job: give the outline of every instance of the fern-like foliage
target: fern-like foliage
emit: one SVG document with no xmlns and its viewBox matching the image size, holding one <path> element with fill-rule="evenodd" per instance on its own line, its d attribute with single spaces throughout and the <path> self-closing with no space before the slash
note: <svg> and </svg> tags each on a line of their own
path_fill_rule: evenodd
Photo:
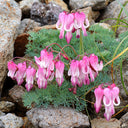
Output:
<svg viewBox="0 0 128 128">
<path fill-rule="evenodd" d="M 86 92 L 92 88 L 93 87 L 97 85 L 101 84 L 101 79 L 103 83 L 104 82 L 108 82 L 108 80 L 110 81 L 109 77 L 103 73 L 99 73 L 99 75 L 96 79 L 94 83 L 93 81 L 90 85 L 84 85 L 80 88 L 79 86 L 77 89 L 77 93 L 76 95 L 71 92 L 67 89 L 72 87 L 71 82 L 65 80 L 61 87 L 58 87 L 58 86 L 54 80 L 52 83 L 49 83 L 46 89 L 38 89 L 38 88 L 29 92 L 26 91 L 22 97 L 24 105 L 25 106 L 29 108 L 31 108 L 32 103 L 33 104 L 37 107 L 38 107 L 42 105 L 47 108 L 49 104 L 50 105 L 53 105 L 54 107 L 63 106 L 68 107 L 72 107 L 76 108 L 77 111 L 81 111 L 85 109 L 86 103 L 85 96 Z"/>
<path fill-rule="evenodd" d="M 47 107 L 48 105 L 52 105 L 56 107 L 60 105 L 66 106 L 70 106 L 74 107 L 78 110 L 80 111 L 84 110 L 86 104 L 85 97 L 86 91 L 87 93 L 89 89 L 102 83 L 108 82 L 112 79 L 110 79 L 110 75 L 108 75 L 108 71 L 110 70 L 109 66 L 108 66 L 104 68 L 102 72 L 100 72 L 94 82 L 90 83 L 90 85 L 83 86 L 80 88 L 79 86 L 77 89 L 77 94 L 75 95 L 71 92 L 68 91 L 68 88 L 71 88 L 72 86 L 70 82 L 71 81 L 65 80 L 61 87 L 58 87 L 58 86 L 54 80 L 52 83 L 49 83 L 46 89 L 36 89 L 32 91 L 28 92 L 26 92 L 23 96 L 23 101 L 25 106 L 30 107 L 33 103 L 37 106 L 43 105 L 43 106 Z M 105 64 L 105 61 L 110 61 L 113 57 L 113 55 L 121 40 L 122 41 L 128 34 L 128 32 L 124 33 L 119 36 L 118 40 L 116 39 L 113 31 L 108 29 L 104 29 L 104 28 L 98 25 L 94 25 L 89 28 L 88 36 L 84 37 L 85 36 L 82 37 L 84 45 L 84 49 L 85 53 L 90 54 L 94 53 L 95 54 L 102 60 L 103 60 Z M 65 39 L 65 38 L 60 40 L 59 37 L 59 31 L 57 30 L 46 30 L 44 29 L 38 32 L 31 32 L 30 31 L 29 42 L 26 47 L 26 54 L 27 54 L 32 57 L 35 56 L 39 57 L 40 55 L 40 51 L 52 43 L 57 43 L 62 47 L 63 47 L 68 44 L 67 43 Z M 78 54 L 79 50 L 79 39 L 76 38 L 74 33 L 70 43 L 70 45 L 72 45 Z M 117 51 L 116 55 L 120 53 L 122 51 L 127 47 L 128 47 L 128 38 L 126 38 Z M 66 47 L 64 50 L 72 59 L 76 57 L 76 56 L 70 47 Z M 53 44 L 52 48 L 57 51 L 61 51 L 61 50 L 58 46 L 54 45 Z M 116 66 L 120 60 L 120 58 L 119 58 L 114 61 L 114 65 Z M 127 54 L 125 54 L 121 57 L 125 58 Z M 64 62 L 65 60 L 64 59 L 62 58 Z"/>
</svg>

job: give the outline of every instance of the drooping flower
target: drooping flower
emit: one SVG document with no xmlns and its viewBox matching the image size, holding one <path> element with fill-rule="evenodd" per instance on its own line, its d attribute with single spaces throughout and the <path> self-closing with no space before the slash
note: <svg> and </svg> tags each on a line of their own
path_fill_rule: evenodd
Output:
<svg viewBox="0 0 128 128">
<path fill-rule="evenodd" d="M 56 70 L 55 74 L 56 80 L 59 86 L 61 86 L 64 80 L 63 76 L 64 68 L 64 63 L 61 61 L 57 61 L 55 64 Z"/>
<path fill-rule="evenodd" d="M 95 104 L 94 105 L 95 109 L 97 113 L 99 112 L 101 108 L 101 104 L 104 92 L 104 90 L 100 87 L 102 86 L 97 86 L 99 87 L 95 89 L 94 92 L 96 100 Z"/>
<path fill-rule="evenodd" d="M 106 88 L 102 89 L 102 85 L 104 84 L 100 85 L 99 86 L 99 87 L 95 89 L 94 93 L 96 98 L 96 102 L 94 106 L 97 113 L 98 113 L 101 107 L 101 102 L 103 98 L 103 103 L 105 107 L 105 111 L 104 116 L 106 119 L 107 120 L 109 121 L 111 117 L 115 112 L 115 110 L 114 106 L 118 106 L 120 103 L 119 93 L 119 89 L 114 83 L 110 85 Z"/>
<path fill-rule="evenodd" d="M 44 69 L 39 66 L 39 67 L 36 74 L 37 82 L 38 86 L 40 89 L 43 88 L 45 89 L 47 86 L 47 79 L 45 77 L 45 73 Z"/>
<path fill-rule="evenodd" d="M 66 31 L 66 33 L 65 37 L 68 44 L 70 42 L 72 37 L 72 32 L 73 34 L 76 30 L 76 38 L 79 38 L 80 36 L 80 29 L 82 29 L 84 37 L 85 36 L 87 36 L 86 28 L 89 27 L 89 22 L 84 13 L 83 12 L 79 12 L 71 13 L 63 12 L 59 14 L 59 18 L 56 25 L 56 28 L 60 30 L 60 34 L 59 37 L 61 40 L 64 36 L 64 32 Z"/>
<path fill-rule="evenodd" d="M 104 115 L 106 119 L 106 120 L 110 120 L 111 117 L 115 112 L 113 104 L 112 93 L 112 92 L 109 88 L 105 88 L 104 91 L 103 104 L 104 102 L 105 107 L 105 111 Z"/>
<path fill-rule="evenodd" d="M 22 62 L 24 63 L 19 63 L 17 66 L 18 69 L 15 75 L 16 76 L 14 76 L 17 81 L 18 85 L 21 85 L 23 82 L 23 78 L 25 77 L 26 67 L 26 62 Z"/>
<path fill-rule="evenodd" d="M 76 12 L 75 14 L 75 18 L 74 25 L 75 29 L 79 31 L 80 27 L 82 29 L 84 37 L 85 36 L 87 36 L 86 28 L 90 27 L 89 26 L 89 22 L 84 13 L 82 12 Z M 85 26 L 85 24 L 86 24 L 86 25 Z M 78 35 L 77 34 L 77 36 L 78 36 Z"/>
<path fill-rule="evenodd" d="M 103 62 L 101 60 L 99 65 L 98 63 L 98 58 L 95 54 L 91 54 L 89 58 L 90 65 L 91 65 L 95 72 L 96 71 L 97 72 L 102 70 L 103 68 Z"/>
<path fill-rule="evenodd" d="M 65 32 L 64 27 L 66 20 L 66 14 L 67 16 L 66 12 L 63 12 L 59 14 L 59 18 L 56 24 L 56 28 L 60 30 L 60 34 L 59 37 L 61 40 L 64 36 L 64 30 Z"/>
<path fill-rule="evenodd" d="M 30 91 L 33 86 L 34 78 L 36 71 L 35 69 L 30 66 L 29 66 L 26 71 L 26 83 L 25 88 L 26 86 L 27 91 Z"/>
<path fill-rule="evenodd" d="M 9 71 L 7 75 L 13 79 L 14 79 L 14 76 L 17 69 L 17 65 L 12 61 L 9 61 L 8 64 L 8 69 Z"/>
<path fill-rule="evenodd" d="M 72 60 L 70 66 L 70 68 L 68 72 L 68 75 L 71 76 L 71 82 L 73 86 L 76 86 L 78 82 L 79 72 L 79 61 L 75 60 Z"/>
<path fill-rule="evenodd" d="M 45 49 L 44 48 L 41 52 L 41 55 L 38 59 L 35 55 L 35 60 L 37 64 L 38 65 L 42 68 L 48 68 L 48 67 L 52 70 L 54 70 L 53 55 L 53 53 L 51 52 L 49 52 Z"/>
<path fill-rule="evenodd" d="M 92 54 L 91 54 L 89 58 L 89 61 L 90 65 L 89 70 L 91 81 L 95 81 L 94 80 L 98 73 L 99 70 L 100 72 L 103 68 L 103 63 L 101 60 L 99 65 L 98 63 L 98 57 L 96 55 Z"/>
</svg>

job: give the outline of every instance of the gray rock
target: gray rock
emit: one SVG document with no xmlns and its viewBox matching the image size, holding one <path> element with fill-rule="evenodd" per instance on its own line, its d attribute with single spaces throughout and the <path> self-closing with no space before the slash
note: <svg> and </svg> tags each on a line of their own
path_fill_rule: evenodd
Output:
<svg viewBox="0 0 128 128">
<path fill-rule="evenodd" d="M 7 74 L 6 75 L 7 67 L 7 60 L 8 62 L 11 58 L 12 60 L 13 55 L 14 45 L 14 41 L 16 37 L 16 28 L 19 26 L 21 18 L 21 11 L 17 3 L 13 0 L 0 0 L 0 94 L 1 96 L 2 86 L 3 88 L 3 83 Z"/>
<path fill-rule="evenodd" d="M 4 114 L 1 110 L 0 112 L 0 116 L 4 116 L 5 114 L 5 112 Z"/>
<path fill-rule="evenodd" d="M 98 18 L 100 14 L 99 11 L 92 11 L 92 8 L 90 7 L 86 7 L 88 8 L 78 9 L 79 12 L 84 12 L 86 16 L 86 17 L 89 21 L 90 25 L 94 24 L 96 19 Z"/>
<path fill-rule="evenodd" d="M 78 9 L 86 7 L 92 7 L 93 10 L 99 10 L 103 9 L 107 6 L 110 1 L 111 0 L 70 0 L 70 2 L 69 3 L 72 9 Z"/>
<path fill-rule="evenodd" d="M 17 117 L 16 115 L 9 113 L 7 115 L 3 116 L 0 117 L 0 125 L 1 123 L 1 122 L 5 125 L 2 127 L 7 128 L 21 128 L 19 127 L 23 126 L 23 119 L 21 117 Z"/>
<path fill-rule="evenodd" d="M 0 110 L 3 112 L 9 112 L 14 110 L 15 106 L 15 104 L 11 102 L 7 101 L 0 101 Z"/>
<path fill-rule="evenodd" d="M 40 128 L 38 127 L 43 128 L 70 128 L 82 126 L 85 128 L 90 126 L 89 121 L 87 116 L 81 113 L 75 111 L 74 109 L 61 107 L 57 108 L 52 108 L 52 107 L 50 108 L 46 108 L 48 109 L 42 108 L 34 108 L 27 112 L 27 116 L 28 118 L 35 127 L 36 128 Z"/>
<path fill-rule="evenodd" d="M 120 118 L 121 124 L 121 128 L 128 128 L 128 112 Z"/>
<path fill-rule="evenodd" d="M 127 0 L 117 0 L 119 1 L 115 1 L 109 4 L 102 14 L 102 17 L 101 15 L 100 20 L 106 19 L 109 18 L 118 18 L 119 12 L 120 14 L 121 7 L 120 3 L 121 4 L 123 5 L 126 1 L 127 3 Z M 123 27 L 119 27 L 117 30 L 117 34 L 119 34 L 128 30 L 128 28 Z M 111 25 L 112 25 L 116 24 L 116 20 L 108 20 L 104 22 L 107 23 Z M 121 14 L 120 19 L 124 19 L 128 17 L 127 16 L 124 10 L 123 10 Z M 125 7 L 126 11 L 128 10 L 128 3 Z M 120 25 L 126 25 L 122 23 L 121 23 Z M 128 23 L 128 19 L 126 22 Z"/>
<path fill-rule="evenodd" d="M 21 33 L 26 33 L 31 30 L 32 30 L 36 27 L 42 26 L 41 25 L 41 24 L 37 22 L 33 21 L 35 20 L 27 19 L 28 18 L 22 20 L 20 25 L 18 29 L 18 35 L 23 34 Z"/>
<path fill-rule="evenodd" d="M 30 11 L 33 3 L 35 2 L 39 2 L 39 0 L 23 0 L 19 2 L 19 5 L 22 11 L 23 17 L 27 17 L 26 18 L 30 17 Z"/>
<path fill-rule="evenodd" d="M 25 90 L 26 89 L 22 86 L 15 85 L 12 89 L 9 90 L 9 95 L 13 100 L 14 102 L 18 104 L 21 108 L 25 108 L 24 107 L 22 100 L 22 95 L 24 94 Z"/>
<path fill-rule="evenodd" d="M 120 126 L 121 122 L 118 120 L 114 118 L 109 120 L 108 122 L 105 118 L 100 118 L 96 119 L 96 118 L 92 120 L 91 123 L 92 128 L 120 128 Z"/>
<path fill-rule="evenodd" d="M 48 4 L 43 3 L 39 2 L 34 2 L 36 3 L 33 3 L 31 10 L 31 19 L 35 20 L 36 22 L 40 22 L 42 26 L 43 25 L 51 25 L 56 23 L 58 19 L 59 13 L 63 11 L 61 7 L 58 5 L 52 2 L 51 2 Z"/>
</svg>

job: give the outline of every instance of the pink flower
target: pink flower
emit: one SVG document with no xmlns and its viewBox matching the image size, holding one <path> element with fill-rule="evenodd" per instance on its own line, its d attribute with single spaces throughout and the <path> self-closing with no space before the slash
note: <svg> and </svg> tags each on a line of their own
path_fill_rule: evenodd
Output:
<svg viewBox="0 0 128 128">
<path fill-rule="evenodd" d="M 59 14 L 59 18 L 56 25 L 56 28 L 60 30 L 60 34 L 59 37 L 61 40 L 64 36 L 64 32 L 66 31 L 67 32 L 65 36 L 67 43 L 69 43 L 70 42 L 72 37 L 72 32 L 73 34 L 76 30 L 76 38 L 79 38 L 80 36 L 80 29 L 82 29 L 84 37 L 85 36 L 87 36 L 86 29 L 88 26 L 89 28 L 89 22 L 87 18 L 86 20 L 86 17 L 84 13 L 83 12 L 79 13 L 80 12 L 70 13 L 63 12 Z"/>
<path fill-rule="evenodd" d="M 76 60 L 72 60 L 70 66 L 70 68 L 68 72 L 68 75 L 71 76 L 71 82 L 73 86 L 76 86 L 78 82 L 78 78 L 80 73 L 79 70 L 79 61 Z"/>
<path fill-rule="evenodd" d="M 49 66 L 50 70 L 54 70 L 53 56 L 53 53 L 51 52 L 46 51 L 46 49 L 44 49 L 41 51 L 41 55 L 38 59 L 35 55 L 35 60 L 37 64 L 38 65 L 42 68 L 48 68 Z"/>
<path fill-rule="evenodd" d="M 106 120 L 110 120 L 111 116 L 115 113 L 114 105 L 117 106 L 120 104 L 119 92 L 119 88 L 115 86 L 117 85 L 113 84 L 111 85 L 110 85 L 106 88 L 102 89 L 101 86 L 103 85 L 101 85 L 97 88 L 95 89 L 94 93 L 96 98 L 96 102 L 94 106 L 95 106 L 96 112 L 98 113 L 101 107 L 101 102 L 103 98 L 103 102 L 105 107 L 105 111 L 104 116 L 106 119 Z"/>
<path fill-rule="evenodd" d="M 28 92 L 29 91 L 30 91 L 33 86 L 34 78 L 36 71 L 35 69 L 30 66 L 29 66 L 26 71 L 26 82 L 27 82 L 25 86 Z"/>
<path fill-rule="evenodd" d="M 55 65 L 56 69 L 55 75 L 56 79 L 57 82 L 59 86 L 61 86 L 64 80 L 63 77 L 64 67 L 64 63 L 61 61 L 57 61 Z"/>
<path fill-rule="evenodd" d="M 74 26 L 76 30 L 79 30 L 80 28 L 82 28 L 83 34 L 84 36 L 87 36 L 87 33 L 86 33 L 86 28 L 88 28 L 89 27 L 89 22 L 88 19 L 87 20 L 85 14 L 83 12 L 77 12 L 75 13 L 75 21 L 74 21 Z M 87 24 L 85 25 L 85 24 Z M 87 26 L 86 26 L 87 25 Z M 77 36 L 78 36 L 78 35 Z"/>
<path fill-rule="evenodd" d="M 95 72 L 96 71 L 97 72 L 102 70 L 103 68 L 103 62 L 101 60 L 99 65 L 98 63 L 98 57 L 96 55 L 92 54 L 91 54 L 89 58 L 90 65 L 91 65 Z"/>
<path fill-rule="evenodd" d="M 14 77 L 16 78 L 18 85 L 21 85 L 23 82 L 23 78 L 25 77 L 26 67 L 26 62 L 22 62 L 24 63 L 20 63 L 17 65 L 18 71 L 16 73 Z"/>
<path fill-rule="evenodd" d="M 97 113 L 100 111 L 101 107 L 101 102 L 103 97 L 104 91 L 101 87 L 102 86 L 97 86 L 99 87 L 95 89 L 94 92 L 96 100 L 95 104 L 94 105 L 95 109 Z"/>
<path fill-rule="evenodd" d="M 92 54 L 91 54 L 89 58 L 89 61 L 90 65 L 89 70 L 91 81 L 95 81 L 94 80 L 98 73 L 99 70 L 100 72 L 103 68 L 103 63 L 101 60 L 99 65 L 98 63 L 98 57 L 96 55 Z"/>
<path fill-rule="evenodd" d="M 66 20 L 66 14 L 67 16 L 66 12 L 63 12 L 59 14 L 59 18 L 56 24 L 56 28 L 60 30 L 60 34 L 59 37 L 61 40 L 64 36 L 64 30 L 65 32 L 64 27 Z"/>
<path fill-rule="evenodd" d="M 103 104 L 104 102 L 105 107 L 105 111 L 104 115 L 106 119 L 106 120 L 110 120 L 111 117 L 115 112 L 113 104 L 112 93 L 112 92 L 109 88 L 105 88 L 104 91 Z"/>
<path fill-rule="evenodd" d="M 88 70 L 89 64 L 88 57 L 86 56 L 85 55 L 81 61 L 80 59 L 79 66 L 79 70 L 80 74 L 78 80 L 78 86 L 81 87 L 82 87 L 83 83 L 85 86 L 87 83 L 87 86 L 90 82 L 88 74 Z"/>
<path fill-rule="evenodd" d="M 17 69 L 17 65 L 12 61 L 9 61 L 8 64 L 8 69 L 9 71 L 7 75 L 13 79 L 14 79 L 14 76 Z"/>
<path fill-rule="evenodd" d="M 38 69 L 36 74 L 37 82 L 39 88 L 44 88 L 44 90 L 47 86 L 47 79 L 45 77 L 45 72 L 43 68 L 39 67 L 39 69 Z"/>
</svg>

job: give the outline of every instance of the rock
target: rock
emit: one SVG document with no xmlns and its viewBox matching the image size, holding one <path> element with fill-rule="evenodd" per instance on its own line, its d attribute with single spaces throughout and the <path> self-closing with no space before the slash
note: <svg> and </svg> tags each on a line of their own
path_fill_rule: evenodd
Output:
<svg viewBox="0 0 128 128">
<path fill-rule="evenodd" d="M 15 0 L 16 2 L 20 2 L 22 0 Z"/>
<path fill-rule="evenodd" d="M 0 111 L 5 112 L 9 112 L 14 110 L 15 106 L 15 104 L 11 102 L 7 101 L 0 101 Z"/>
<path fill-rule="evenodd" d="M 121 124 L 121 128 L 128 128 L 128 112 L 120 118 Z"/>
<path fill-rule="evenodd" d="M 16 28 L 19 26 L 21 18 L 21 11 L 17 3 L 13 0 L 0 0 L 0 36 L 1 34 L 0 39 L 0 96 L 1 94 L 1 93 L 3 86 L 4 81 L 7 74 L 6 75 L 7 67 L 7 60 L 8 62 L 11 58 L 12 60 L 13 55 L 14 45 L 14 41 L 16 37 Z"/>
<path fill-rule="evenodd" d="M 114 118 L 113 118 L 108 121 L 104 118 L 100 118 L 96 119 L 96 118 L 92 120 L 91 123 L 92 128 L 120 128 L 120 123 L 122 123 L 118 120 Z"/>
<path fill-rule="evenodd" d="M 25 47 L 28 42 L 29 33 L 28 35 L 28 33 L 25 33 L 21 34 L 16 38 L 14 46 L 14 55 L 19 57 L 23 57 L 25 54 L 26 47 Z"/>
<path fill-rule="evenodd" d="M 23 119 L 24 123 L 23 128 L 35 128 L 32 124 L 28 119 L 27 117 L 23 117 Z"/>
<path fill-rule="evenodd" d="M 120 71 L 120 69 L 114 72 L 117 72 L 113 74 L 116 76 L 114 76 L 118 87 L 120 88 L 120 97 L 121 101 L 120 106 L 126 106 L 128 103 L 128 95 L 126 95 L 126 94 L 123 87 L 121 80 Z M 123 79 L 125 84 L 125 85 L 128 85 L 128 77 L 127 73 L 128 65 L 128 61 L 126 61 L 128 60 L 124 61 L 122 65 L 123 65 L 122 68 Z M 128 112 L 127 106 L 126 109 L 123 110 L 123 114 L 125 112 Z M 128 90 L 128 86 L 127 86 L 126 87 L 127 92 Z M 120 108 L 117 108 L 118 111 L 120 111 Z"/>
<path fill-rule="evenodd" d="M 66 3 L 62 0 L 47 0 L 49 4 L 51 2 L 52 2 L 60 6 L 60 8 L 61 6 L 63 10 L 68 11 L 69 11 Z"/>
<path fill-rule="evenodd" d="M 9 113 L 7 115 L 3 116 L 0 117 L 0 122 L 2 122 L 5 125 L 3 126 L 4 128 L 20 128 L 21 126 L 23 126 L 23 121 L 21 117 L 18 117 L 16 115 Z M 1 124 L 1 123 L 0 124 Z"/>
<path fill-rule="evenodd" d="M 15 102 L 22 108 L 25 108 L 22 101 L 22 95 L 24 94 L 25 90 L 25 88 L 21 86 L 16 85 L 11 89 L 9 91 L 9 95 L 13 100 Z"/>
<path fill-rule="evenodd" d="M 5 115 L 6 114 L 1 111 L 0 112 L 0 117 Z"/>
<path fill-rule="evenodd" d="M 41 25 L 41 24 L 37 22 L 36 22 L 33 20 L 27 18 L 22 20 L 20 25 L 19 26 L 18 31 L 18 35 L 25 33 L 26 33 L 31 30 L 31 31 L 36 27 L 42 26 Z"/>
<path fill-rule="evenodd" d="M 103 9 L 107 6 L 110 1 L 111 0 L 70 0 L 69 3 L 69 4 L 71 7 L 71 9 L 78 9 L 88 7 L 92 7 L 93 10 L 99 10 Z"/>
<path fill-rule="evenodd" d="M 19 5 L 22 11 L 22 17 L 25 18 L 29 18 L 30 16 L 30 11 L 33 3 L 35 2 L 39 2 L 39 0 L 23 0 L 19 2 Z"/>
<path fill-rule="evenodd" d="M 41 25 L 51 25 L 56 23 L 58 19 L 59 13 L 63 11 L 61 7 L 58 5 L 52 2 L 51 2 L 48 4 L 43 3 L 39 2 L 34 2 L 36 3 L 33 3 L 31 10 L 31 19 L 35 20 L 37 22 L 41 23 Z"/>
<path fill-rule="evenodd" d="M 118 16 L 121 10 L 121 6 L 118 2 L 118 1 L 123 5 L 126 1 L 127 3 L 127 0 L 119 0 L 117 1 L 115 1 L 109 4 L 102 14 L 100 18 L 100 20 L 106 19 L 109 18 L 118 18 Z M 124 32 L 128 30 L 128 28 L 123 27 L 119 27 L 117 30 L 117 34 L 123 33 Z M 115 25 L 116 24 L 116 20 L 108 20 L 103 22 L 110 24 L 111 25 Z M 121 14 L 120 19 L 124 19 L 128 17 L 127 16 L 124 10 L 123 10 Z M 128 3 L 125 7 L 126 10 L 128 10 Z M 121 23 L 120 23 L 120 25 L 126 25 Z M 128 23 L 127 19 L 126 22 Z"/>
<path fill-rule="evenodd" d="M 110 27 L 112 26 L 106 23 L 95 23 L 96 26 L 97 24 L 102 27 L 106 29 L 107 29 L 111 30 L 112 28 Z"/>
<path fill-rule="evenodd" d="M 86 7 L 88 8 L 78 9 L 78 11 L 83 12 L 84 12 L 89 21 L 90 25 L 94 24 L 96 19 L 98 18 L 100 14 L 99 11 L 92 11 L 92 8 L 90 7 Z"/>
<path fill-rule="evenodd" d="M 56 29 L 56 24 L 52 25 L 45 25 L 41 27 L 36 27 L 35 26 L 34 31 L 36 31 L 36 32 L 42 29 Z"/>
<path fill-rule="evenodd" d="M 34 108 L 29 111 L 26 113 L 28 118 L 36 128 L 40 127 L 41 128 L 69 128 L 83 126 L 85 128 L 90 126 L 89 121 L 87 116 L 81 113 L 75 111 L 74 109 L 61 107 L 57 108 L 52 108 L 52 107 L 45 109 L 47 108 L 43 108 L 39 107 L 41 108 Z"/>
</svg>

